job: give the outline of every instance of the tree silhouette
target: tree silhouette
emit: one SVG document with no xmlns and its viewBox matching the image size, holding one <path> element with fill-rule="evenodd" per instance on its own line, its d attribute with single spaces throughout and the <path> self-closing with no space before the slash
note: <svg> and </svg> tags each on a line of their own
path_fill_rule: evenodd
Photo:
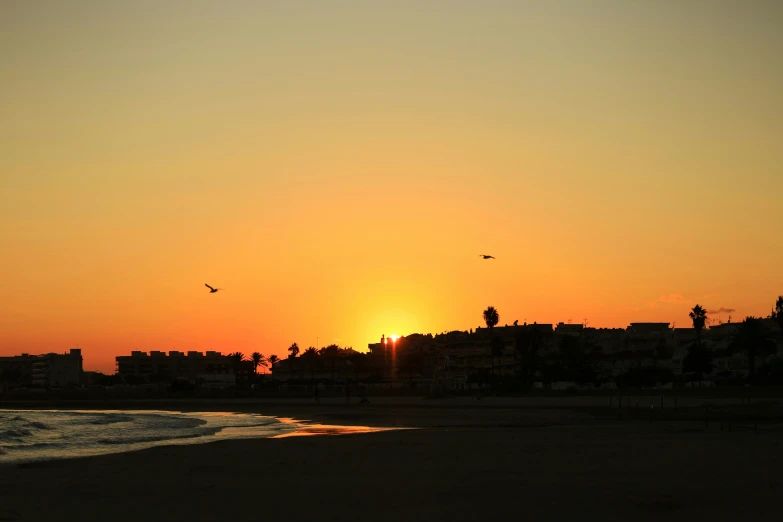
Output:
<svg viewBox="0 0 783 522">
<path fill-rule="evenodd" d="M 775 319 L 779 326 L 781 331 L 781 335 L 783 335 L 783 296 L 779 296 L 776 301 L 775 308 L 772 313 L 771 318 Z"/>
<path fill-rule="evenodd" d="M 755 360 L 762 350 L 767 339 L 768 332 L 760 318 L 749 316 L 740 325 L 736 340 L 739 347 L 746 355 L 747 359 L 749 373 L 751 378 L 756 374 L 756 367 Z"/>
<path fill-rule="evenodd" d="M 697 303 L 690 312 L 689 315 L 696 333 L 696 343 L 689 348 L 688 352 L 683 360 L 683 371 L 687 373 L 696 373 L 702 380 L 704 373 L 711 373 L 713 369 L 712 359 L 708 350 L 704 349 L 701 344 L 701 333 L 707 322 L 707 311 Z"/>
<path fill-rule="evenodd" d="M 359 374 L 360 370 L 364 365 L 366 355 L 362 353 L 358 352 L 354 352 L 350 355 L 349 360 L 352 364 L 354 368 L 354 374 L 355 380 L 358 384 L 359 378 Z"/>
<path fill-rule="evenodd" d="M 701 333 L 706 323 L 707 317 L 707 313 L 705 309 L 698 304 L 696 304 L 689 314 L 689 316 L 692 320 L 693 326 L 696 331 L 697 337 L 697 344 L 700 348 Z"/>
<path fill-rule="evenodd" d="M 267 361 L 266 357 L 262 354 L 258 352 L 253 352 L 251 355 L 251 360 L 253 364 L 254 373 L 257 374 L 258 366 L 267 366 Z"/>
<path fill-rule="evenodd" d="M 421 370 L 423 355 L 420 348 L 416 348 L 413 346 L 407 346 L 401 359 L 400 370 L 408 373 L 409 383 L 413 383 L 413 373 L 417 370 Z"/>
<path fill-rule="evenodd" d="M 338 345 L 331 344 L 321 349 L 319 352 L 320 355 L 324 356 L 324 358 L 330 361 L 331 372 L 332 376 L 332 384 L 335 380 L 335 367 L 337 359 L 339 356 L 340 349 Z"/>
<path fill-rule="evenodd" d="M 688 352 L 683 360 L 683 372 L 697 374 L 700 381 L 704 374 L 710 374 L 713 370 L 713 364 L 711 355 L 709 351 L 698 343 L 698 341 L 689 348 Z"/>
<path fill-rule="evenodd" d="M 491 372 L 493 384 L 495 379 L 494 364 L 494 360 L 496 349 L 496 343 L 494 342 L 494 338 L 492 334 L 493 328 L 499 323 L 499 316 L 498 312 L 493 306 L 489 306 L 483 313 L 484 320 L 490 332 L 491 341 L 490 346 Z"/>
<path fill-rule="evenodd" d="M 309 347 L 302 353 L 301 358 L 307 361 L 310 372 L 310 376 L 311 384 L 314 380 L 313 375 L 314 371 L 314 367 L 317 361 L 318 357 L 318 351 L 313 347 Z"/>
<path fill-rule="evenodd" d="M 300 351 L 299 347 L 298 347 L 297 343 L 293 343 L 287 350 L 289 353 L 288 360 L 289 358 L 289 379 L 293 379 L 295 360 Z"/>
<path fill-rule="evenodd" d="M 235 375 L 240 371 L 241 363 L 246 359 L 244 355 L 240 352 L 235 352 L 227 354 L 232 358 L 233 367 Z"/>
<path fill-rule="evenodd" d="M 275 380 L 275 364 L 279 362 L 279 357 L 276 355 L 270 355 L 267 360 L 268 360 L 269 367 L 272 375 L 272 379 L 274 383 Z"/>
<path fill-rule="evenodd" d="M 491 329 L 498 324 L 499 320 L 499 315 L 497 310 L 493 306 L 489 306 L 483 313 L 483 317 L 487 327 Z"/>
</svg>

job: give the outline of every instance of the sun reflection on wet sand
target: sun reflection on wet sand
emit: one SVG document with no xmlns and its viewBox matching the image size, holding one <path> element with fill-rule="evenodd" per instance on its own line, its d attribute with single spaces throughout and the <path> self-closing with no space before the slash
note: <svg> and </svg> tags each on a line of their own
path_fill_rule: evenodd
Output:
<svg viewBox="0 0 783 522">
<path fill-rule="evenodd" d="M 270 438 L 283 438 L 299 436 L 345 435 L 350 434 L 356 434 L 371 433 L 387 431 L 413 429 L 415 428 L 381 427 L 355 426 L 312 424 L 291 418 L 276 418 L 281 422 L 287 424 L 296 424 L 301 426 L 295 431 L 276 435 Z"/>
</svg>

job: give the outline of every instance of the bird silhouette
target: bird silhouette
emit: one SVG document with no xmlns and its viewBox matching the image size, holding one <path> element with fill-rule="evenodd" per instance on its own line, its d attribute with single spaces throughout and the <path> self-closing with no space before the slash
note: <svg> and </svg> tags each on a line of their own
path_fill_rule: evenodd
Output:
<svg viewBox="0 0 783 522">
<path fill-rule="evenodd" d="M 219 288 L 214 288 L 207 284 L 205 284 L 206 287 L 210 289 L 210 293 L 215 293 L 219 290 L 223 290 Z"/>
<path fill-rule="evenodd" d="M 486 260 L 487 259 L 495 259 L 495 257 L 490 255 L 481 255 L 479 256 Z"/>
</svg>

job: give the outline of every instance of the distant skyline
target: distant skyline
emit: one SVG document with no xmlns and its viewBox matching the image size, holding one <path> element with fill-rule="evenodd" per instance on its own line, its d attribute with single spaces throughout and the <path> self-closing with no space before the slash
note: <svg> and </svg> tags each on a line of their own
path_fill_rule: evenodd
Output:
<svg viewBox="0 0 783 522">
<path fill-rule="evenodd" d="M 86 369 L 113 370 L 115 355 L 133 350 L 222 350 L 284 355 L 292 341 L 303 348 L 332 341 L 361 350 L 382 335 L 475 328 L 489 304 L 500 310 L 500 324 L 589 320 L 591 327 L 622 326 L 639 320 L 689 324 L 688 309 L 697 303 L 728 318 L 767 315 L 783 290 L 783 223 L 780 212 L 783 190 L 783 2 L 647 1 L 403 2 L 92 1 L 0 2 L 0 274 L 0 355 L 84 349 Z M 209 295 L 205 282 L 223 290 Z"/>
</svg>

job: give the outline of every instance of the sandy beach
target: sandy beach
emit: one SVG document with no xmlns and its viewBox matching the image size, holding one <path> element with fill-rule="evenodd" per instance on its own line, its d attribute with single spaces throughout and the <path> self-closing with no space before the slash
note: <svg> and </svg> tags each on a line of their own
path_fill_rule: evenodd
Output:
<svg viewBox="0 0 783 522">
<path fill-rule="evenodd" d="M 520 519 L 547 520 L 775 520 L 783 516 L 780 431 L 735 429 L 731 433 L 697 423 L 600 420 L 576 409 L 519 408 L 461 407 L 391 404 L 362 408 L 334 404 L 319 405 L 291 404 L 289 414 L 328 424 L 426 426 L 419 429 L 353 435 L 241 440 L 183 446 L 168 446 L 130 453 L 0 467 L 0 521 L 81 520 L 167 520 L 212 521 L 241 519 L 362 521 Z M 269 405 L 267 414 L 282 415 L 277 406 Z"/>
</svg>

